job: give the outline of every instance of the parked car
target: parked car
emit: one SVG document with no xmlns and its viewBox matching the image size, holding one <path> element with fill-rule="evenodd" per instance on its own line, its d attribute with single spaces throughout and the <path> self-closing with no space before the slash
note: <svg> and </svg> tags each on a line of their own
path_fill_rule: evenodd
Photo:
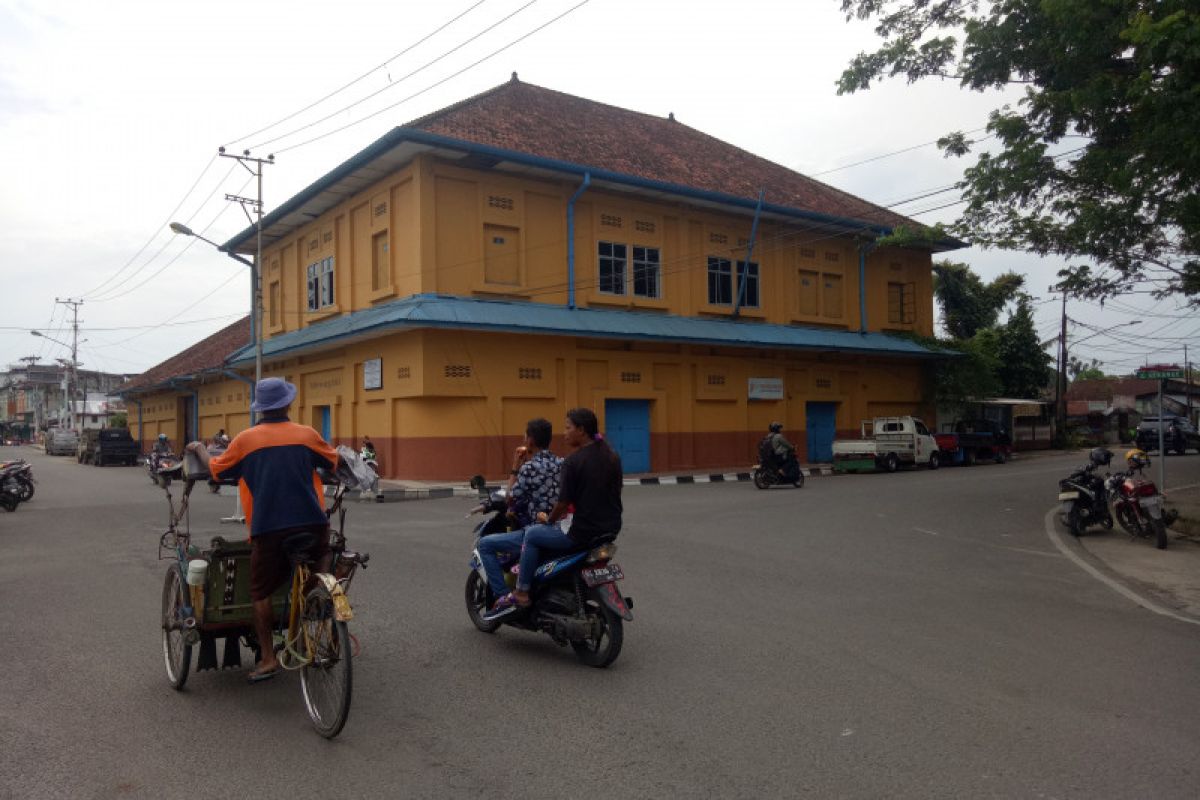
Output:
<svg viewBox="0 0 1200 800">
<path fill-rule="evenodd" d="M 1178 416 L 1162 416 L 1163 447 L 1167 453 L 1174 452 L 1182 455 L 1188 449 L 1200 450 L 1200 434 L 1188 420 Z M 1136 434 L 1136 444 L 1138 448 L 1148 452 L 1159 450 L 1159 437 L 1160 417 L 1145 417 L 1138 427 Z"/>
<path fill-rule="evenodd" d="M 136 465 L 139 455 L 139 448 L 127 428 L 86 429 L 79 441 L 76 459 L 81 463 L 88 463 L 100 466 L 113 464 Z"/>
<path fill-rule="evenodd" d="M 877 469 L 893 472 L 901 465 L 927 464 L 931 469 L 937 469 L 942 459 L 938 446 L 922 420 L 909 416 L 879 417 L 861 424 L 859 439 L 835 440 L 833 444 L 833 461 L 836 470 L 848 472 Z"/>
<path fill-rule="evenodd" d="M 948 432 L 935 434 L 935 438 L 941 451 L 942 464 L 960 464 L 969 466 L 981 460 L 990 460 L 1000 464 L 1007 461 L 1011 453 L 1011 437 L 1002 426 L 993 421 L 980 419 L 969 419 L 956 421 Z"/>
<path fill-rule="evenodd" d="M 78 434 L 75 430 L 67 429 L 56 429 L 47 433 L 45 441 L 45 451 L 47 455 L 76 455 L 78 450 L 79 438 Z"/>
</svg>

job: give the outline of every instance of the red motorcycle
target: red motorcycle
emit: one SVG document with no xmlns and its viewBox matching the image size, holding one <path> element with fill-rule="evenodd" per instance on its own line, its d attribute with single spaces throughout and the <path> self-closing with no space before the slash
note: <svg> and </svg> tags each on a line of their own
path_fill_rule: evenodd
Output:
<svg viewBox="0 0 1200 800">
<path fill-rule="evenodd" d="M 1154 482 L 1143 477 L 1140 471 L 1150 463 L 1148 458 L 1130 458 L 1128 462 L 1130 467 L 1129 471 L 1113 473 L 1107 480 L 1109 496 L 1114 499 L 1113 513 L 1118 523 L 1133 537 L 1154 538 L 1157 549 L 1165 549 L 1168 543 L 1166 527 L 1169 521 L 1169 513 L 1163 508 L 1163 498 Z"/>
</svg>

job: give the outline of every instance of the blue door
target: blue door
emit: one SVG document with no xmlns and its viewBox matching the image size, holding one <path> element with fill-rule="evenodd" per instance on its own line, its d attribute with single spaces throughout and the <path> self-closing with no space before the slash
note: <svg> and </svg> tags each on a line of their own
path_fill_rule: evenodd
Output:
<svg viewBox="0 0 1200 800">
<path fill-rule="evenodd" d="M 828 463 L 832 461 L 832 446 L 836 429 L 836 403 L 824 402 L 807 402 L 806 407 L 807 456 L 809 463 Z"/>
<path fill-rule="evenodd" d="M 331 410 L 329 406 L 319 406 L 320 434 L 328 442 L 331 438 Z"/>
<path fill-rule="evenodd" d="M 650 400 L 605 400 L 605 435 L 609 444 L 621 457 L 623 471 L 628 474 L 650 471 Z"/>
</svg>

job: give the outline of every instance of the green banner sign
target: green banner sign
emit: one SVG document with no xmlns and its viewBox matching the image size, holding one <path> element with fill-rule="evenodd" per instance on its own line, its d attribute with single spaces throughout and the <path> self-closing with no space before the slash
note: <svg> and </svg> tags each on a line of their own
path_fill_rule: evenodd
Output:
<svg viewBox="0 0 1200 800">
<path fill-rule="evenodd" d="M 1138 370 L 1135 376 L 1139 379 L 1166 380 L 1164 379 L 1183 379 L 1184 373 L 1183 369 L 1152 369 L 1150 370 Z"/>
</svg>

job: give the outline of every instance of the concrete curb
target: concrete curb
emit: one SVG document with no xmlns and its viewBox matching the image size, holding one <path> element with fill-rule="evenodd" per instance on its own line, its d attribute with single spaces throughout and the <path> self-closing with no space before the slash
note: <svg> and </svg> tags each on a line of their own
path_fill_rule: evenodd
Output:
<svg viewBox="0 0 1200 800">
<path fill-rule="evenodd" d="M 622 481 L 624 486 L 679 485 L 730 482 L 747 482 L 752 480 L 752 474 L 748 472 L 737 472 L 733 473 L 687 474 L 671 476 L 658 476 L 634 478 L 626 478 Z M 813 468 L 800 468 L 806 479 L 815 476 L 834 475 L 833 467 L 823 465 Z"/>
</svg>

